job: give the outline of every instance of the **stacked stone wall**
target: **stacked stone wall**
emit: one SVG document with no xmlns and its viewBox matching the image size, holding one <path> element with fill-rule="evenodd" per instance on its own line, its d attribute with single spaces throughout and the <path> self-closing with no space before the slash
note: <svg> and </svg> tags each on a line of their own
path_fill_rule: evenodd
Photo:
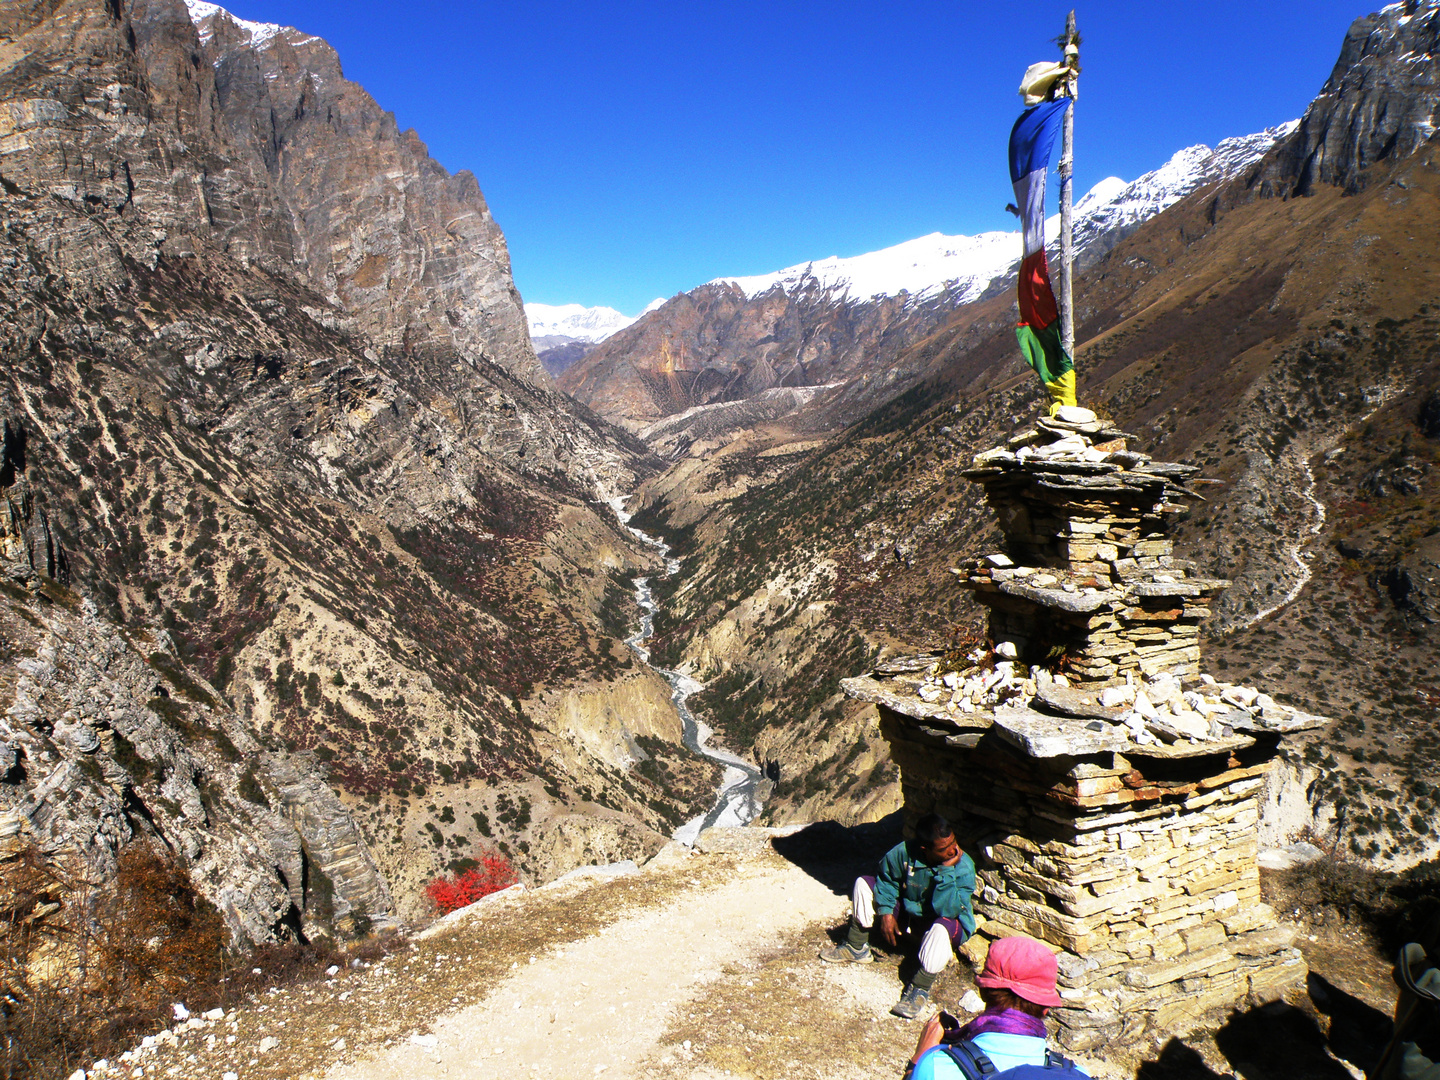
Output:
<svg viewBox="0 0 1440 1080">
<path fill-rule="evenodd" d="M 1272 999 L 1303 983 L 1308 971 L 1293 936 L 1261 898 L 1257 856 L 1261 790 L 1283 734 L 1328 722 L 1277 703 L 1252 688 L 1225 685 L 1200 671 L 1199 627 L 1226 582 L 1197 576 L 1193 564 L 1175 558 L 1168 527 L 1186 503 L 1203 497 L 1191 483 L 1197 469 L 1126 450 L 1128 437 L 1085 410 L 1066 409 L 980 455 L 965 475 L 983 485 L 1005 537 L 1004 550 L 976 558 L 954 572 L 990 611 L 990 643 L 966 656 L 896 658 L 841 684 L 850 697 L 875 703 L 901 779 L 907 816 L 937 811 L 956 823 L 957 837 L 977 863 L 977 936 L 963 950 L 977 964 L 994 938 L 1027 933 L 1058 951 L 1063 1007 L 1052 1010 L 1062 1044 L 1073 1051 L 1189 1031 L 1219 1009 Z"/>
<path fill-rule="evenodd" d="M 956 823 L 957 838 L 977 863 L 976 917 L 984 940 L 1024 933 L 1047 942 L 1059 951 L 1064 1007 L 1054 1010 L 1062 1044 L 1075 1052 L 1156 1032 L 1187 1031 L 1208 1011 L 1247 999 L 1267 1001 L 1304 982 L 1306 966 L 1293 944 L 1294 931 L 1277 925 L 1274 913 L 1261 899 L 1256 857 L 1259 796 L 1276 748 L 1267 741 L 1234 752 L 1148 760 L 1112 753 L 1035 760 L 1006 741 L 997 731 L 947 736 L 931 725 L 882 706 L 882 729 L 901 772 L 907 815 L 938 811 Z"/>
</svg>

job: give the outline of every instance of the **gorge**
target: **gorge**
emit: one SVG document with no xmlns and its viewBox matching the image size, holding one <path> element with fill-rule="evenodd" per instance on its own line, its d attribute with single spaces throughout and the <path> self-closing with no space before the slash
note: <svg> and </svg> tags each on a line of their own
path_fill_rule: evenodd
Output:
<svg viewBox="0 0 1440 1080">
<path fill-rule="evenodd" d="M 759 770 L 752 763 L 730 752 L 709 748 L 708 742 L 715 732 L 694 716 L 687 704 L 689 697 L 705 687 L 683 673 L 656 667 L 650 663 L 650 653 L 645 643 L 654 635 L 654 621 L 659 611 L 648 577 L 639 577 L 635 584 L 635 601 L 642 614 L 640 628 L 624 641 L 642 661 L 664 678 L 671 687 L 673 705 L 683 724 L 683 742 L 691 752 L 721 764 L 724 768 L 714 808 L 679 827 L 673 835 L 680 843 L 693 844 L 701 831 L 711 827 L 745 826 L 761 812 L 765 795 Z M 631 526 L 631 532 L 641 541 L 657 550 L 667 578 L 680 570 L 679 562 L 670 558 L 670 546 Z M 621 509 L 622 498 L 613 503 L 622 523 L 627 525 L 631 517 Z"/>
<path fill-rule="evenodd" d="M 878 261 L 933 253 L 940 277 L 863 285 L 876 260 L 819 260 L 766 276 L 719 278 L 673 297 L 549 369 L 536 354 L 505 241 L 474 175 L 449 172 L 355 82 L 326 42 L 296 29 L 248 22 L 200 0 L 46 0 L 0 8 L 0 867 L 43 865 L 104 895 L 134 850 L 162 852 L 234 949 L 353 941 L 431 918 L 426 884 L 500 854 L 532 885 L 590 865 L 647 860 L 717 824 L 872 826 L 903 807 L 903 786 L 873 704 L 847 699 L 840 684 L 902 654 L 963 655 L 987 643 L 978 607 L 953 586 L 960 567 L 998 547 L 999 532 L 964 471 L 1032 424 L 1040 391 L 1014 351 L 1013 236 L 920 238 Z M 1320 93 L 1299 121 L 1180 153 L 1161 170 L 1093 191 L 1076 290 L 1080 396 L 1143 452 L 1195 465 L 1210 484 L 1175 529 L 1176 555 L 1232 582 L 1196 633 L 1226 681 L 1267 686 L 1282 705 L 1337 720 L 1284 752 L 1258 828 L 1267 846 L 1306 836 L 1354 864 L 1403 872 L 1439 856 L 1440 474 L 1440 286 L 1431 249 L 1440 187 L 1435 145 L 1440 4 L 1411 1 L 1356 20 Z M 69 933 L 79 888 L 57 888 L 38 921 Z"/>
</svg>

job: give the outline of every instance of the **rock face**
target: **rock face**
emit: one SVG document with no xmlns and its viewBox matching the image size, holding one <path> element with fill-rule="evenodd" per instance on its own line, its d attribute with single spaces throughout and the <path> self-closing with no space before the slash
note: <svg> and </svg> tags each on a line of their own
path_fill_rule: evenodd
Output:
<svg viewBox="0 0 1440 1080">
<path fill-rule="evenodd" d="M 549 381 L 530 348 L 523 308 L 511 278 L 508 250 L 473 175 L 466 170 L 451 176 L 431 158 L 414 130 L 402 131 L 361 87 L 344 79 L 338 55 L 324 40 L 294 29 L 241 22 L 222 9 L 193 0 L 189 9 L 200 35 L 204 59 L 212 65 L 219 114 L 237 145 L 260 158 L 295 234 L 295 253 L 312 285 L 382 349 L 450 348 L 469 359 L 489 359 L 539 386 Z M 152 3 L 146 13 L 157 28 L 175 18 L 177 4 Z"/>
<path fill-rule="evenodd" d="M 559 394 L 535 365 L 499 234 L 471 177 L 448 177 L 356 87 L 345 82 L 325 43 L 197 7 L 206 40 L 176 0 L 73 0 L 0 12 L 0 311 L 3 552 L 8 565 L 93 603 L 92 625 L 142 647 L 104 646 L 133 669 L 125 692 L 142 704 L 117 722 L 158 748 L 123 760 L 105 749 L 106 728 L 65 718 L 68 699 L 46 699 L 33 723 L 46 765 L 8 773 L 0 804 L 50 806 L 40 790 L 57 767 L 84 813 L 26 815 L 42 847 L 80 846 L 102 874 L 116 846 L 149 834 L 184 852 L 203 891 L 233 915 L 231 929 L 249 938 L 422 914 L 424 881 L 502 843 L 522 870 L 543 878 L 595 859 L 584 848 L 651 850 L 687 805 L 591 748 L 559 722 L 568 693 L 627 671 L 628 572 L 650 561 L 603 503 L 655 468 L 641 445 Z M 160 658 L 194 679 L 200 698 L 171 709 L 145 680 Z M 18 652 L 0 664 L 0 713 L 16 702 Z M 573 813 L 606 818 L 604 827 L 547 836 Z M 218 726 L 239 758 L 196 750 Z M 38 604 L 33 589 L 2 599 L 15 620 Z M 79 616 L 44 631 L 75 640 L 92 624 Z M 527 822 L 529 793 L 543 791 L 554 811 Z M 60 666 L 53 695 L 84 675 Z"/>
<path fill-rule="evenodd" d="M 1301 121 L 1298 131 L 1265 165 L 1257 178 L 1264 195 L 1311 195 L 1321 186 L 1337 186 L 1351 194 L 1366 186 L 1371 168 L 1382 160 L 1407 157 L 1426 143 L 1435 132 L 1440 108 L 1440 86 L 1435 78 L 1440 50 L 1440 6 L 1432 0 L 1406 0 L 1353 22 L 1331 75 Z"/>
<path fill-rule="evenodd" d="M 8 555 L 0 563 L 7 710 L 0 720 L 0 830 L 53 856 L 78 853 L 104 879 L 124 845 L 144 837 L 184 856 L 197 886 L 214 901 L 237 941 L 266 941 L 287 923 L 300 926 L 311 936 L 359 932 L 393 923 L 393 903 L 386 882 L 353 819 L 328 786 L 313 754 L 266 750 L 215 689 L 184 666 L 166 632 L 119 628 L 97 612 L 96 605 Z M 23 481 L 4 493 L 12 512 L 6 540 L 16 540 L 16 506 L 23 502 Z"/>
<path fill-rule="evenodd" d="M 1434 533 L 1422 539 L 1396 563 L 1378 575 L 1376 583 L 1409 625 L 1418 630 L 1424 631 L 1440 622 L 1440 554 L 1440 533 Z"/>
</svg>

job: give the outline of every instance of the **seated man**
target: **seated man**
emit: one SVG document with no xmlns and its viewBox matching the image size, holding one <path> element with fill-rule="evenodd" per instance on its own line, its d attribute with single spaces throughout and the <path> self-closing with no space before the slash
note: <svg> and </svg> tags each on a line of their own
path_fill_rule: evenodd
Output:
<svg viewBox="0 0 1440 1080">
<path fill-rule="evenodd" d="M 869 935 L 877 917 L 879 934 L 888 947 L 896 947 L 904 935 L 920 936 L 918 955 L 920 969 L 890 1012 L 906 1019 L 916 1018 L 924 1007 L 935 980 L 952 959 L 954 949 L 975 932 L 975 922 L 971 904 L 975 881 L 974 862 L 958 847 L 951 824 L 938 814 L 930 813 L 917 821 L 915 839 L 899 844 L 883 857 L 877 875 L 857 878 L 854 888 L 851 926 L 844 942 L 821 953 L 823 961 L 870 963 Z"/>
</svg>

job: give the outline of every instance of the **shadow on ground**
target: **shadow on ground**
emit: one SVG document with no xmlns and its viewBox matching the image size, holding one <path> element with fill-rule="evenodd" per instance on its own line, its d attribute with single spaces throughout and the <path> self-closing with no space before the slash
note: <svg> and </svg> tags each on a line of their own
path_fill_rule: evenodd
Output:
<svg viewBox="0 0 1440 1080">
<path fill-rule="evenodd" d="M 1307 982 L 1308 995 L 1297 995 L 1296 1005 L 1282 1001 L 1233 1012 L 1217 1031 L 1168 1040 L 1154 1058 L 1142 1061 L 1136 1070 L 1136 1080 L 1235 1080 L 1237 1074 L 1248 1080 L 1354 1080 L 1354 1075 L 1339 1058 L 1363 1072 L 1377 1060 L 1391 1032 L 1391 1017 L 1312 971 Z M 772 839 L 775 852 L 838 895 L 848 895 L 858 874 L 873 872 L 884 853 L 902 838 L 903 813 L 897 812 L 876 823 L 850 827 L 831 822 L 815 823 L 796 833 Z M 844 924 L 831 930 L 831 941 L 839 941 L 844 935 Z M 1206 1060 L 1223 1060 L 1228 1069 L 1216 1072 Z M 1195 1047 L 1212 1042 L 1204 1054 Z M 898 973 L 901 986 L 908 973 L 903 970 Z"/>
<path fill-rule="evenodd" d="M 1247 1080 L 1354 1080 L 1351 1072 L 1336 1058 L 1341 1058 L 1363 1071 L 1375 1063 L 1389 1036 L 1392 1021 L 1385 1014 L 1327 982 L 1322 976 L 1311 973 L 1308 984 L 1309 996 L 1295 1006 L 1282 1001 L 1235 1013 L 1212 1035 L 1215 1046 L 1233 1071 L 1217 1072 L 1208 1066 L 1203 1056 L 1183 1039 L 1171 1038 L 1154 1060 L 1144 1061 L 1137 1070 L 1137 1080 L 1218 1080 L 1240 1074 Z"/>
<path fill-rule="evenodd" d="M 818 822 L 790 835 L 774 837 L 771 844 L 777 853 L 838 895 L 850 896 L 856 876 L 867 873 L 874 873 L 882 856 L 902 839 L 903 811 L 896 811 L 877 822 L 848 827 L 830 821 Z"/>
</svg>

